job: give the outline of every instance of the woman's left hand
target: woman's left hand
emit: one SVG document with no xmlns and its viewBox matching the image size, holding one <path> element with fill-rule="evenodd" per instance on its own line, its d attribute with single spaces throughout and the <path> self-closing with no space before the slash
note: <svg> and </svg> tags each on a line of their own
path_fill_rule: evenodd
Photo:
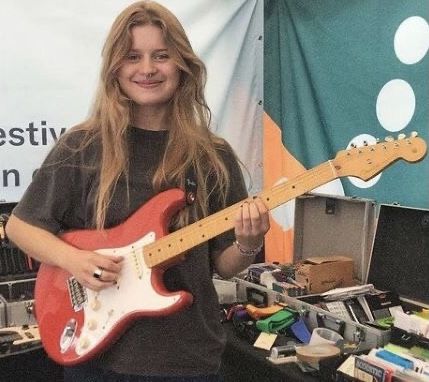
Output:
<svg viewBox="0 0 429 382">
<path fill-rule="evenodd" d="M 255 199 L 243 203 L 235 219 L 235 233 L 236 239 L 240 246 L 245 250 L 252 250 L 257 248 L 263 244 L 263 240 L 265 235 L 270 228 L 269 215 L 268 209 L 260 198 L 256 197 Z"/>
</svg>

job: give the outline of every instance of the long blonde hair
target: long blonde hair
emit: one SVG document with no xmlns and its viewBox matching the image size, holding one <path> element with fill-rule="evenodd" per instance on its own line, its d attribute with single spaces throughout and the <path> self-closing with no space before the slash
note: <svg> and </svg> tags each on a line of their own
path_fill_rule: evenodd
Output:
<svg viewBox="0 0 429 382">
<path fill-rule="evenodd" d="M 211 194 L 216 195 L 221 205 L 225 205 L 226 194 L 230 181 L 225 165 L 221 159 L 219 151 L 226 147 L 226 142 L 209 131 L 211 114 L 204 95 L 204 89 L 206 81 L 206 69 L 204 64 L 195 54 L 180 22 L 169 10 L 155 2 L 149 1 L 139 1 L 126 8 L 118 15 L 111 28 L 102 51 L 102 64 L 99 86 L 91 113 L 87 120 L 73 129 L 87 131 L 83 146 L 95 138 L 101 141 L 102 151 L 99 186 L 95 208 L 95 223 L 97 228 L 104 228 L 107 209 L 120 175 L 128 177 L 128 152 L 126 140 L 126 132 L 133 120 L 133 103 L 121 91 L 117 78 L 117 73 L 132 44 L 131 31 L 134 26 L 150 24 L 160 28 L 181 73 L 180 83 L 176 92 L 170 102 L 170 120 L 169 135 L 164 156 L 153 178 L 154 191 L 159 192 L 172 187 L 184 187 L 186 173 L 188 168 L 192 167 L 198 184 L 197 198 L 192 208 L 184 210 L 178 217 L 177 225 L 184 225 L 197 216 L 206 216 L 208 212 L 208 201 Z M 209 178 L 216 180 L 213 188 L 208 189 Z"/>
</svg>

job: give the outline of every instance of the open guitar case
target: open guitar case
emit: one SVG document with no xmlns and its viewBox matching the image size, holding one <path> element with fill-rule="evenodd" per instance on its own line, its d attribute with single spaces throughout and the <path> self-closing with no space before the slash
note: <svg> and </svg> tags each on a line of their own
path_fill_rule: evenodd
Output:
<svg viewBox="0 0 429 382">
<path fill-rule="evenodd" d="M 389 205 L 377 205 L 374 200 L 318 194 L 307 194 L 297 198 L 295 208 L 294 245 L 294 263 L 316 256 L 346 256 L 353 259 L 356 284 L 373 284 L 377 291 L 388 291 L 393 305 L 400 304 L 405 311 L 428 306 L 429 278 L 426 273 L 429 268 L 429 210 Z M 391 339 L 393 329 L 383 328 L 340 315 L 335 311 L 323 310 L 319 304 L 322 299 L 321 294 L 309 294 L 304 296 L 292 297 L 246 280 L 243 274 L 236 278 L 238 299 L 245 302 L 248 289 L 256 289 L 265 295 L 268 305 L 278 302 L 283 302 L 300 313 L 310 331 L 317 327 L 324 327 L 337 331 L 349 342 L 356 344 L 359 352 L 386 345 Z M 375 316 L 386 312 L 375 307 L 385 302 L 372 301 L 370 306 Z"/>
<path fill-rule="evenodd" d="M 353 273 L 357 285 L 364 282 L 369 261 L 376 220 L 376 205 L 373 200 L 311 193 L 296 198 L 294 228 L 294 265 L 309 258 L 321 256 L 344 256 L 353 259 L 354 267 Z M 247 288 L 257 288 L 267 295 L 269 305 L 279 300 L 300 313 L 310 331 L 317 327 L 326 327 L 340 333 L 346 341 L 358 344 L 359 350 L 365 350 L 385 344 L 388 340 L 388 332 L 355 322 L 351 319 L 340 319 L 336 313 L 319 308 L 317 303 L 321 297 L 313 294 L 297 297 L 293 297 L 244 280 L 237 278 L 238 290 L 238 296 L 245 296 Z"/>
</svg>

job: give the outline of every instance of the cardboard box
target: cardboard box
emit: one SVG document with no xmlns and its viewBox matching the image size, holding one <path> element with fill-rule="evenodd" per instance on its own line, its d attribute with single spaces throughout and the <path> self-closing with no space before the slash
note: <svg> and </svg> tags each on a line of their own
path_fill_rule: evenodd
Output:
<svg viewBox="0 0 429 382">
<path fill-rule="evenodd" d="M 311 294 L 324 292 L 334 288 L 346 287 L 351 286 L 356 284 L 353 277 L 353 272 L 354 264 L 353 259 L 345 256 L 322 256 L 318 257 L 310 257 L 298 265 L 296 272 L 296 281 L 305 284 L 309 293 Z"/>
</svg>

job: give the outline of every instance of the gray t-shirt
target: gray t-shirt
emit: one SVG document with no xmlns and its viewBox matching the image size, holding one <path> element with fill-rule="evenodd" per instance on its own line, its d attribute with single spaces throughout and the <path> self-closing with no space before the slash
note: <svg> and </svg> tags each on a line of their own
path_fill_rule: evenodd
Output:
<svg viewBox="0 0 429 382">
<path fill-rule="evenodd" d="M 233 231 L 229 231 L 187 252 L 184 261 L 167 269 L 164 275 L 164 283 L 168 290 L 186 290 L 194 296 L 194 303 L 189 307 L 171 316 L 139 319 L 108 349 L 99 357 L 91 361 L 96 366 L 126 374 L 174 376 L 189 376 L 215 373 L 218 369 L 225 342 L 225 336 L 219 318 L 219 309 L 216 292 L 213 285 L 211 253 L 230 245 L 234 239 Z M 56 234 L 72 229 L 93 228 L 94 203 L 98 182 L 98 164 L 100 160 L 100 143 L 94 142 L 80 152 L 72 151 L 66 147 L 77 147 L 82 137 L 82 132 L 75 132 L 60 139 L 68 145 L 56 145 L 47 157 L 13 213 L 22 220 Z M 154 196 L 151 179 L 163 155 L 168 137 L 168 131 L 151 131 L 130 127 L 128 132 L 129 152 L 129 189 L 123 176 L 119 180 L 106 216 L 106 227 L 112 227 L 122 222 L 136 210 Z M 227 205 L 233 204 L 247 197 L 241 170 L 229 146 L 219 151 L 231 176 L 231 185 L 227 198 Z M 213 197 L 209 204 L 211 215 L 221 208 Z"/>
</svg>

